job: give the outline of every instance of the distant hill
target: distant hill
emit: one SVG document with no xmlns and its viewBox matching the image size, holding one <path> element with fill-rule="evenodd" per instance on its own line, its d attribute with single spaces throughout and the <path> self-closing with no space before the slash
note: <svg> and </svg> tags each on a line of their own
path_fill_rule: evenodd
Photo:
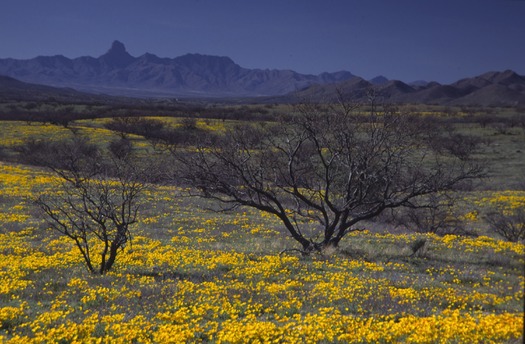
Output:
<svg viewBox="0 0 525 344">
<path fill-rule="evenodd" d="M 381 75 L 379 76 L 378 76 L 369 80 L 370 83 L 374 85 L 381 85 L 387 83 L 389 80 L 385 77 Z"/>
<path fill-rule="evenodd" d="M 149 53 L 136 57 L 129 54 L 121 42 L 115 41 L 106 53 L 97 58 L 88 56 L 70 59 L 60 55 L 52 56 L 39 56 L 29 60 L 0 59 L 0 74 L 19 80 L 4 78 L 0 79 L 0 98 L 8 96 L 25 97 L 32 96 L 43 99 L 51 97 L 85 99 L 93 96 L 82 94 L 78 91 L 103 94 L 145 98 L 155 97 L 220 98 L 266 97 L 269 101 L 327 100 L 336 98 L 341 93 L 351 99 L 365 101 L 371 89 L 386 102 L 460 105 L 525 106 L 525 77 L 510 70 L 490 72 L 475 77 L 462 79 L 450 85 L 442 85 L 436 82 L 419 81 L 408 84 L 398 80 L 390 80 L 382 75 L 367 81 L 347 71 L 314 75 L 298 73 L 292 70 L 249 69 L 241 67 L 228 57 L 188 54 L 173 58 L 162 58 Z M 44 85 L 52 86 L 60 89 L 46 89 Z M 41 85 L 28 85 L 23 82 Z"/>
<path fill-rule="evenodd" d="M 511 106 L 525 106 L 525 77 L 510 70 L 501 72 L 489 72 L 475 77 L 463 79 L 449 85 L 442 85 L 436 82 L 408 84 L 395 80 L 384 81 L 380 83 L 374 82 L 369 82 L 357 77 L 338 83 L 327 85 L 314 85 L 290 94 L 285 97 L 288 99 L 328 100 L 337 96 L 335 90 L 339 90 L 343 95 L 349 99 L 365 101 L 369 90 L 373 90 L 384 101 L 394 103 L 417 103 L 447 105 Z"/>
<path fill-rule="evenodd" d="M 87 93 L 83 93 L 70 88 L 58 88 L 50 86 L 36 84 L 26 83 L 7 76 L 0 75 L 0 101 L 49 101 L 72 102 L 86 102 L 105 101 L 111 98 L 103 95 L 98 95 Z"/>
<path fill-rule="evenodd" d="M 105 54 L 97 58 L 87 56 L 71 59 L 61 56 L 41 56 L 28 60 L 0 59 L 0 75 L 7 75 L 26 82 L 49 85 L 57 87 L 69 87 L 84 91 L 131 96 L 189 96 L 193 97 L 206 96 L 226 97 L 282 95 L 315 84 L 325 84 L 344 81 L 354 77 L 350 72 L 323 73 L 319 75 L 307 75 L 288 70 L 248 69 L 240 67 L 228 57 L 189 54 L 174 58 L 161 58 L 149 53 L 136 57 L 131 56 L 121 42 L 115 41 Z"/>
</svg>

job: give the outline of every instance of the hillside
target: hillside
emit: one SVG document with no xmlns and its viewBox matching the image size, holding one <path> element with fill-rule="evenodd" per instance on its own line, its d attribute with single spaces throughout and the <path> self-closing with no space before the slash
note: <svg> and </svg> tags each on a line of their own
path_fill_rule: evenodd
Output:
<svg viewBox="0 0 525 344">
<path fill-rule="evenodd" d="M 416 85 L 409 85 L 397 80 L 384 81 L 380 84 L 369 82 L 357 77 L 342 82 L 329 85 L 315 85 L 287 95 L 287 99 L 293 99 L 330 100 L 335 98 L 337 94 L 334 90 L 339 90 L 346 98 L 365 102 L 368 90 L 374 90 L 379 97 L 386 102 L 449 105 L 511 106 L 525 106 L 525 78 L 510 70 L 501 72 L 490 72 L 475 77 L 463 79 L 449 85 L 444 85 L 434 82 Z"/>
<path fill-rule="evenodd" d="M 17 101 L 30 100 L 34 101 L 41 100 L 51 100 L 51 99 L 60 101 L 83 100 L 93 100 L 99 98 L 95 95 L 86 93 L 82 93 L 73 89 L 67 88 L 59 88 L 36 84 L 31 84 L 20 81 L 10 77 L 0 75 L 0 100 L 19 100 Z"/>
</svg>

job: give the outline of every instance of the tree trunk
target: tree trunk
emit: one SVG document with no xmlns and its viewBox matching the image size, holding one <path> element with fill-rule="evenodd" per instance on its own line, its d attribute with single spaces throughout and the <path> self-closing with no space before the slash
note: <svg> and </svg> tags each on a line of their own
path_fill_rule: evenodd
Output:
<svg viewBox="0 0 525 344">
<path fill-rule="evenodd" d="M 110 270 L 114 264 L 118 251 L 119 247 L 117 243 L 113 242 L 111 245 L 109 252 L 109 256 L 103 267 L 101 267 L 101 274 L 104 274 Z"/>
<path fill-rule="evenodd" d="M 339 243 L 340 239 L 336 238 L 331 239 L 325 240 L 321 242 L 315 242 L 307 241 L 306 244 L 302 243 L 303 248 L 302 253 L 306 256 L 310 255 L 313 251 L 322 254 L 328 254 L 337 250 Z"/>
<path fill-rule="evenodd" d="M 341 238 L 337 237 L 335 237 L 323 242 L 324 247 L 327 248 L 329 247 L 338 248 Z"/>
</svg>

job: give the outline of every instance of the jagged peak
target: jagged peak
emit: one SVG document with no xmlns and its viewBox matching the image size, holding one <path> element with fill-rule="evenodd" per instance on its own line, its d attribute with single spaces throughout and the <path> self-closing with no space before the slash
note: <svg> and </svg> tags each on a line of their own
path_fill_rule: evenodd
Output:
<svg viewBox="0 0 525 344">
<path fill-rule="evenodd" d="M 127 53 L 125 46 L 123 43 L 117 40 L 114 40 L 111 47 L 108 51 L 107 54 L 118 54 Z"/>
<path fill-rule="evenodd" d="M 123 67 L 127 65 L 132 62 L 135 58 L 129 54 L 126 50 L 125 46 L 121 41 L 115 40 L 112 44 L 111 48 L 103 55 L 99 58 L 109 65 L 113 67 Z"/>
</svg>

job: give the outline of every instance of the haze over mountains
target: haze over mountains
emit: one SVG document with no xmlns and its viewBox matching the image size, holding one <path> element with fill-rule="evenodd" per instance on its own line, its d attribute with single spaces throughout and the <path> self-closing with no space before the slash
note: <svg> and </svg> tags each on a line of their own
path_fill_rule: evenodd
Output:
<svg viewBox="0 0 525 344">
<path fill-rule="evenodd" d="M 436 82 L 407 84 L 397 80 L 387 80 L 378 84 L 358 77 L 343 82 L 327 85 L 314 85 L 295 93 L 295 96 L 307 99 L 327 99 L 334 98 L 337 90 L 352 99 L 361 100 L 366 99 L 368 91 L 372 89 L 383 100 L 393 103 L 407 103 L 453 105 L 509 106 L 525 106 L 525 78 L 510 70 L 501 72 L 488 72 L 475 77 L 462 79 L 450 85 L 442 85 Z"/>
<path fill-rule="evenodd" d="M 373 89 L 386 101 L 393 102 L 462 105 L 496 105 L 510 106 L 525 105 L 525 77 L 509 70 L 501 72 L 490 72 L 476 77 L 463 79 L 449 85 L 442 85 L 435 82 L 418 82 L 410 85 L 401 81 L 393 80 L 380 76 L 368 81 L 345 71 L 317 75 L 301 74 L 291 70 L 247 69 L 238 65 L 228 57 L 188 54 L 174 58 L 161 58 L 149 53 L 136 57 L 131 56 L 121 42 L 115 40 L 108 52 L 97 58 L 87 56 L 71 59 L 61 55 L 51 56 L 40 56 L 29 60 L 0 59 L 0 75 L 5 75 L 25 82 L 60 87 L 67 87 L 82 91 L 116 95 L 147 97 L 279 97 L 283 100 L 289 100 L 293 98 L 326 99 L 334 98 L 337 89 L 352 99 L 360 100 L 365 98 L 368 90 Z"/>
<path fill-rule="evenodd" d="M 147 53 L 139 57 L 132 57 L 121 42 L 115 41 L 107 53 L 97 58 L 85 57 L 70 59 L 60 55 L 48 57 L 41 56 L 28 60 L 0 59 L 0 74 L 6 75 L 27 82 L 64 87 L 71 87 L 79 90 L 121 95 L 164 96 L 249 96 L 278 95 L 288 93 L 315 83 L 333 83 L 351 78 L 352 74 L 348 72 L 332 73 L 324 73 L 317 76 L 300 74 L 290 70 L 273 70 L 245 69 L 234 63 L 230 58 L 195 54 L 189 54 L 174 58 L 160 58 L 155 55 Z"/>
</svg>

